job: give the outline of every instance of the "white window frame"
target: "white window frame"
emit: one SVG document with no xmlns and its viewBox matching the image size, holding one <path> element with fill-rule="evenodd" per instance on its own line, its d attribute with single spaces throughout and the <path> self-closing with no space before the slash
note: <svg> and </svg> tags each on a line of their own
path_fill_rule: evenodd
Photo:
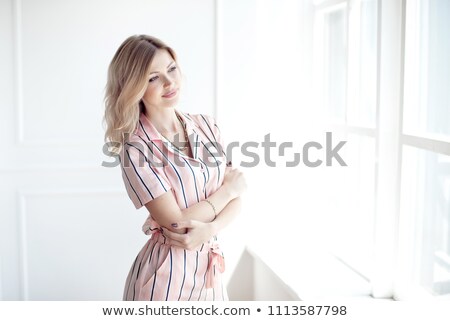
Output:
<svg viewBox="0 0 450 321">
<path fill-rule="evenodd" d="M 401 215 L 400 202 L 402 163 L 402 150 L 404 145 L 445 155 L 450 155 L 450 141 L 436 135 L 418 135 L 403 132 L 404 78 L 405 67 L 412 69 L 415 61 L 409 61 L 410 65 L 405 66 L 405 31 L 406 15 L 415 14 L 420 0 L 408 0 L 408 8 L 405 0 L 378 0 L 377 5 L 378 20 L 377 85 L 376 120 L 375 128 L 348 124 L 346 115 L 344 123 L 340 122 L 334 123 L 334 129 L 344 133 L 375 138 L 376 143 L 375 182 L 375 220 L 374 224 L 375 240 L 375 265 L 370 279 L 373 298 L 384 298 L 405 299 L 432 296 L 424 290 L 409 283 L 402 275 L 411 267 L 406 265 L 412 255 L 407 247 L 411 231 L 410 218 Z M 355 19 L 350 10 L 358 8 L 359 0 L 319 0 L 314 2 L 316 14 L 314 36 L 316 40 L 323 36 L 323 27 L 316 15 L 346 5 L 348 21 Z M 320 41 L 315 41 L 315 88 L 320 90 L 320 84 L 323 80 L 325 66 L 321 65 L 325 48 L 320 47 Z M 347 110 L 352 102 L 352 93 L 355 89 L 352 83 L 352 65 L 350 61 L 348 65 Z M 352 55 L 358 50 L 352 50 L 353 43 L 348 40 L 348 55 Z M 420 81 L 416 86 L 424 86 L 427 80 L 419 77 Z M 317 91 L 315 97 L 323 97 Z M 359 57 L 350 57 L 358 62 Z M 323 100 L 317 103 L 322 106 Z"/>
</svg>

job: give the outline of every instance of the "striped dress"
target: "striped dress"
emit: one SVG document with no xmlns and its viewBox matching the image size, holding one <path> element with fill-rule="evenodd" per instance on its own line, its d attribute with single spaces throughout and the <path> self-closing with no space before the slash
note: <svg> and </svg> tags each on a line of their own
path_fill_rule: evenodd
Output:
<svg viewBox="0 0 450 321">
<path fill-rule="evenodd" d="M 193 115 L 175 110 L 184 122 L 192 152 L 193 158 L 186 156 L 170 145 L 167 141 L 156 129 L 147 117 L 141 113 L 137 128 L 126 139 L 120 157 L 123 179 L 129 197 L 137 209 L 166 192 L 172 192 L 180 208 L 184 209 L 205 199 L 219 188 L 223 182 L 226 165 L 225 147 L 218 127 L 213 117 L 201 114 Z M 224 270 L 223 254 L 218 245 L 217 236 L 193 250 L 187 250 L 170 244 L 169 240 L 160 232 L 160 226 L 152 218 L 150 213 L 142 228 L 143 232 L 151 236 L 137 255 L 129 271 L 124 287 L 123 300 L 153 300 L 157 301 L 180 300 L 184 301 L 211 300 L 228 300 L 227 292 L 222 280 L 221 274 Z"/>
</svg>

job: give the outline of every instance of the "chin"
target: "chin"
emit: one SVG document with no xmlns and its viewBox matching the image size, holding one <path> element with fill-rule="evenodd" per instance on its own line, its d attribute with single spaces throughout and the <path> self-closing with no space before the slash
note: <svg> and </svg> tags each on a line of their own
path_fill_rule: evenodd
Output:
<svg viewBox="0 0 450 321">
<path fill-rule="evenodd" d="M 163 108 L 167 108 L 174 107 L 178 104 L 178 99 L 174 99 L 174 100 L 162 102 L 161 105 Z"/>
</svg>

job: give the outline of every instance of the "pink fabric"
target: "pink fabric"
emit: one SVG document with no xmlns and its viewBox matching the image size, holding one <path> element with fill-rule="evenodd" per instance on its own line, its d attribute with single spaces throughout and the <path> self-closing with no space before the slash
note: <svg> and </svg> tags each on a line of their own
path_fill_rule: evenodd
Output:
<svg viewBox="0 0 450 321">
<path fill-rule="evenodd" d="M 213 117 L 201 114 L 192 115 L 176 110 L 186 125 L 193 158 L 181 154 L 164 139 L 145 115 L 141 114 L 136 130 L 127 139 L 120 155 L 122 175 L 128 195 L 137 210 L 150 201 L 167 192 L 172 192 L 181 210 L 203 200 L 213 193 L 222 185 L 227 161 L 225 151 L 221 148 L 225 148 L 219 129 Z M 151 236 L 138 254 L 130 270 L 125 283 L 123 300 L 228 300 L 227 292 L 221 277 L 224 267 L 223 253 L 218 248 L 217 236 L 191 251 L 171 245 L 168 239 L 160 233 L 160 225 L 151 217 L 151 212 L 142 226 L 143 233 Z"/>
<path fill-rule="evenodd" d="M 220 250 L 218 245 L 217 243 L 210 246 L 210 253 L 207 272 L 206 287 L 207 288 L 214 288 L 215 286 L 216 274 L 216 270 L 221 273 L 223 273 L 225 269 L 225 264 L 223 254 Z"/>
</svg>

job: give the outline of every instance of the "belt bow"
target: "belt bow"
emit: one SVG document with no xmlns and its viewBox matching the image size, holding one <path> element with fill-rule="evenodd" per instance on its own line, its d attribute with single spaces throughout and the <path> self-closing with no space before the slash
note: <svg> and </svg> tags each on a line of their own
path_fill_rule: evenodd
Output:
<svg viewBox="0 0 450 321">
<path fill-rule="evenodd" d="M 220 273 L 223 273 L 225 269 L 225 263 L 222 251 L 220 249 L 217 243 L 213 243 L 215 244 L 212 244 L 209 250 L 210 253 L 208 263 L 206 283 L 206 288 L 213 288 L 215 284 L 215 272 L 216 268 Z"/>
</svg>

